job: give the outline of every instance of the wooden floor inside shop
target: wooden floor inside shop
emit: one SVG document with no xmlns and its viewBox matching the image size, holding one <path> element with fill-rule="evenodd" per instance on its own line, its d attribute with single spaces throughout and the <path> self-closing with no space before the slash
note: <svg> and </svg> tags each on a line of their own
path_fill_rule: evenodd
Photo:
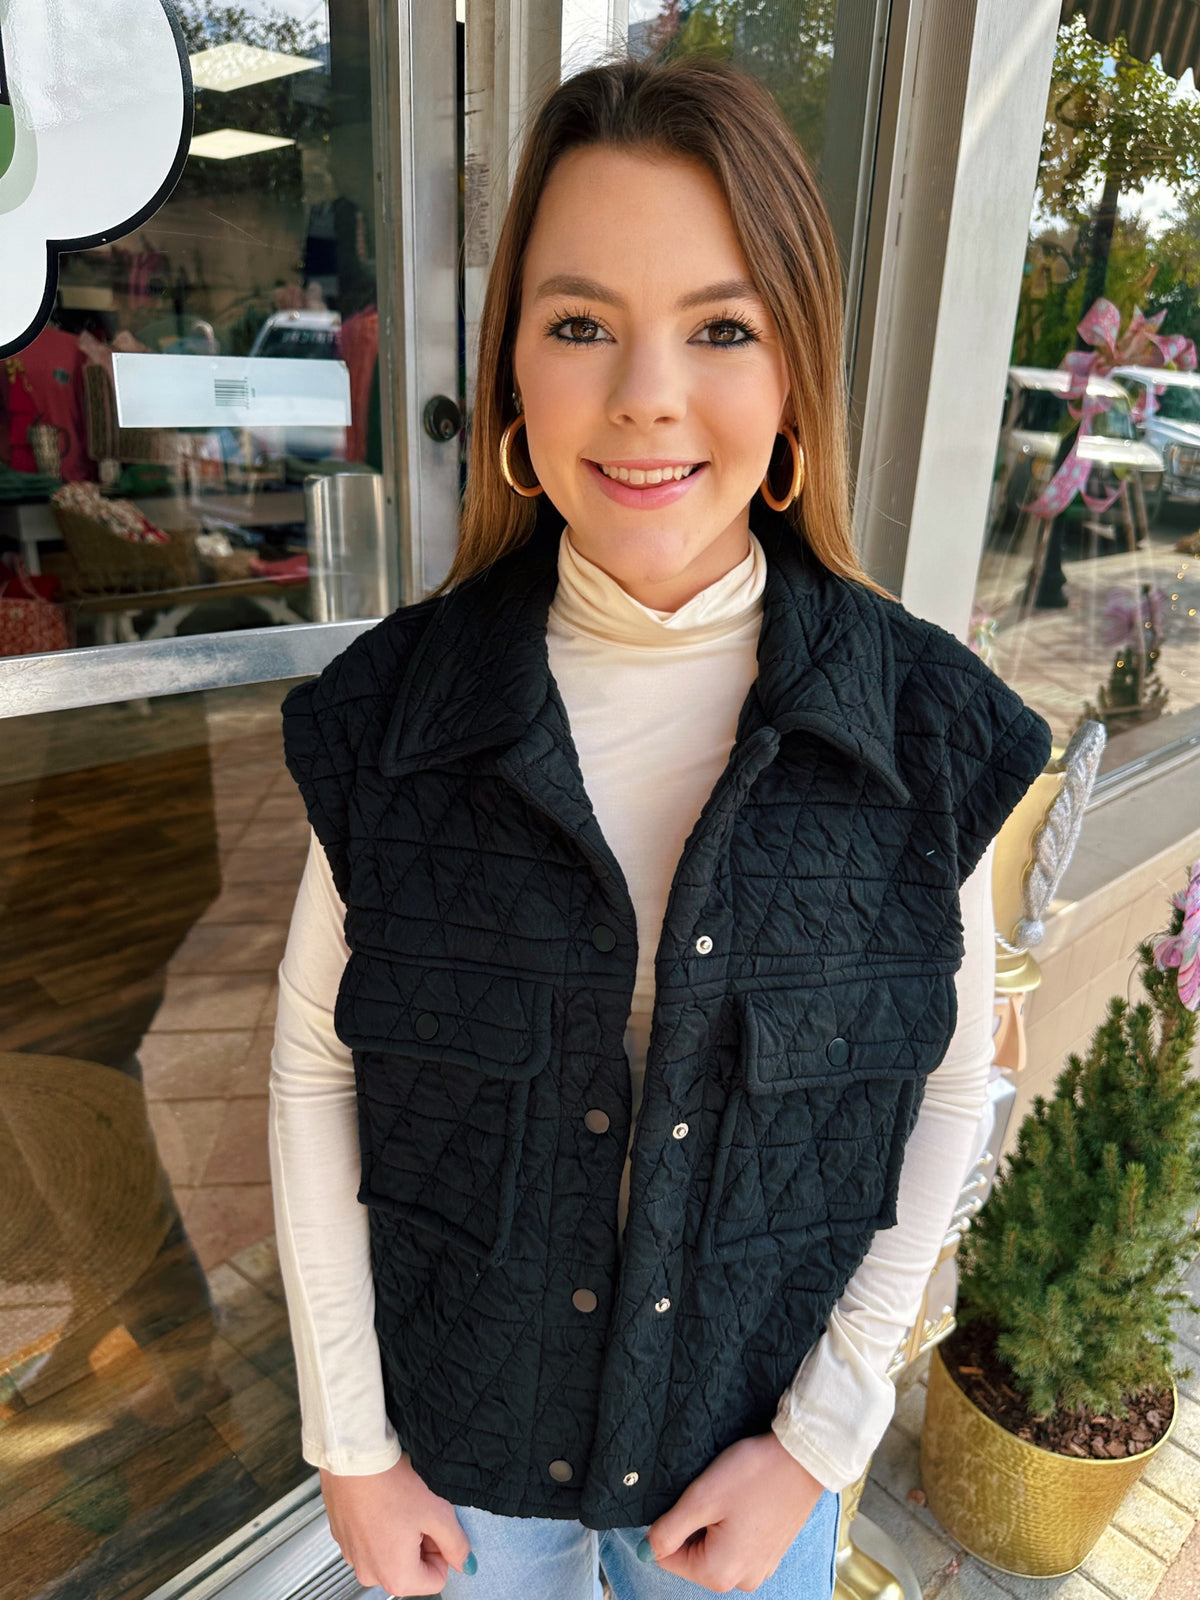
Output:
<svg viewBox="0 0 1200 1600">
<path fill-rule="evenodd" d="M 278 684 L 20 720 L 6 726 L 0 845 L 0 1491 L 0 1600 L 138 1600 L 312 1473 L 301 1457 L 293 1360 L 273 1234 L 266 1142 L 268 1073 L 278 964 L 306 849 L 307 823 L 281 758 Z"/>
</svg>

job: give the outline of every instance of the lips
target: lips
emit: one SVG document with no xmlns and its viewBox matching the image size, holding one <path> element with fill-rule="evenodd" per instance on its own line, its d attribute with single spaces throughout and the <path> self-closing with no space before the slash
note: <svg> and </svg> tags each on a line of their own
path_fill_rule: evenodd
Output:
<svg viewBox="0 0 1200 1600">
<path fill-rule="evenodd" d="M 607 463 L 603 467 L 598 463 L 585 459 L 584 467 L 603 494 L 615 503 L 634 509 L 648 510 L 671 504 L 690 492 L 706 475 L 709 463 L 663 462 Z M 633 482 L 635 474 L 643 480 L 639 483 Z M 625 478 L 613 475 L 623 471 Z"/>
</svg>

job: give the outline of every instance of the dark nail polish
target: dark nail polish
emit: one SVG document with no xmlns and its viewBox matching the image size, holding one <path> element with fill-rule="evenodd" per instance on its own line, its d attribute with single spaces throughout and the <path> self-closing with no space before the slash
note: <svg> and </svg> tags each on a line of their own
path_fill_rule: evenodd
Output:
<svg viewBox="0 0 1200 1600">
<path fill-rule="evenodd" d="M 462 1572 L 464 1576 L 474 1576 L 478 1568 L 477 1558 L 472 1550 L 463 1563 Z"/>
<path fill-rule="evenodd" d="M 644 1563 L 652 1563 L 656 1559 L 652 1548 L 647 1538 L 643 1537 L 640 1541 L 637 1547 L 636 1553 L 639 1560 Z"/>
</svg>

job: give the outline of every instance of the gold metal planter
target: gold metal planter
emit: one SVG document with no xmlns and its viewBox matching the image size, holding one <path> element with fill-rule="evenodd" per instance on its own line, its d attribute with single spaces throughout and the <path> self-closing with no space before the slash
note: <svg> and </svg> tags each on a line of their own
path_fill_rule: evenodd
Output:
<svg viewBox="0 0 1200 1600">
<path fill-rule="evenodd" d="M 1014 1436 L 978 1408 L 950 1377 L 940 1347 L 933 1350 L 930 1363 L 927 1406 L 921 1444 L 921 1481 L 930 1510 L 954 1540 L 986 1564 L 1013 1575 L 1054 1578 L 1072 1572 L 1082 1563 L 1111 1520 L 1126 1493 L 1173 1431 L 1179 1399 L 1172 1385 L 1173 1414 L 1166 1434 L 1146 1451 L 1121 1459 L 1082 1459 L 1056 1454 Z"/>
</svg>

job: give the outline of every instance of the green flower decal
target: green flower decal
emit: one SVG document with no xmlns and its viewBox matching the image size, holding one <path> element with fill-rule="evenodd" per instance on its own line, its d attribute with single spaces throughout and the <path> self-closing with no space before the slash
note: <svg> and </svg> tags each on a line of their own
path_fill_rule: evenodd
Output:
<svg viewBox="0 0 1200 1600">
<path fill-rule="evenodd" d="M 0 179 L 4 176 L 12 162 L 15 145 L 15 127 L 12 109 L 8 95 L 4 64 L 3 37 L 0 33 Z"/>
</svg>

